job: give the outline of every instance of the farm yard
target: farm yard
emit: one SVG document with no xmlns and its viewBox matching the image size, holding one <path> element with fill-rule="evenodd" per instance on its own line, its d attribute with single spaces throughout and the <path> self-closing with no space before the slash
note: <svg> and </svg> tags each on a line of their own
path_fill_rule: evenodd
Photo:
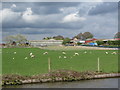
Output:
<svg viewBox="0 0 120 90">
<path fill-rule="evenodd" d="M 3 48 L 2 51 L 2 74 L 12 74 L 29 75 L 27 76 L 35 75 L 39 74 L 48 73 L 48 58 L 50 58 L 51 64 L 51 69 L 52 71 L 64 69 L 71 70 L 80 71 L 78 72 L 85 71 L 97 71 L 97 60 L 99 56 L 100 62 L 100 71 L 109 73 L 112 72 L 118 72 L 118 51 L 116 50 L 98 50 L 80 49 L 75 49 L 73 48 L 69 50 L 70 49 L 66 49 L 66 47 L 59 47 L 59 49 L 45 48 L 8 48 Z"/>
</svg>

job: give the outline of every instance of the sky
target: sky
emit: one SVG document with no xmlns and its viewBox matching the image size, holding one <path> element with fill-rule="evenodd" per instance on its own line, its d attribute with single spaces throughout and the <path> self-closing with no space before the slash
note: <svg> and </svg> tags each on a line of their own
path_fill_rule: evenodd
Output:
<svg viewBox="0 0 120 90">
<path fill-rule="evenodd" d="M 0 10 L 0 24 L 2 24 L 2 34 L 3 38 L 9 35 L 13 35 L 20 34 L 24 35 L 30 40 L 40 40 L 45 37 L 50 37 L 54 36 L 61 35 L 65 37 L 69 37 L 71 38 L 80 33 L 87 32 L 91 32 L 94 36 L 94 37 L 98 39 L 105 38 L 110 39 L 108 38 L 113 38 L 114 36 L 118 31 L 118 3 L 116 2 L 102 2 L 101 0 L 98 2 L 2 2 L 2 7 Z"/>
</svg>

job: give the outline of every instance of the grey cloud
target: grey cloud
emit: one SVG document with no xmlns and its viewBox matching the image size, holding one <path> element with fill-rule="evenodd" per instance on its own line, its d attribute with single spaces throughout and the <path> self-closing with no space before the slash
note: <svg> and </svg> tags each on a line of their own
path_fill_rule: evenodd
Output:
<svg viewBox="0 0 120 90">
<path fill-rule="evenodd" d="M 108 13 L 112 12 L 116 12 L 118 9 L 118 3 L 116 2 L 105 2 L 102 4 L 100 4 L 95 7 L 94 7 L 89 11 L 89 15 L 95 15 Z"/>
<path fill-rule="evenodd" d="M 99 4 L 95 7 L 97 8 L 92 8 L 90 11 L 88 9 L 93 5 L 91 3 L 90 7 L 88 3 L 84 3 L 82 7 L 81 8 L 81 3 L 50 3 L 14 3 L 17 7 L 16 8 L 12 8 L 13 11 L 17 13 L 18 12 L 22 12 L 26 10 L 26 8 L 30 7 L 34 13 L 34 14 L 39 16 L 38 20 L 35 21 L 37 22 L 32 23 L 26 22 L 23 20 L 21 15 L 16 16 L 16 19 L 15 17 L 11 17 L 12 19 L 8 21 L 3 21 L 2 26 L 3 24 L 3 34 L 7 35 L 12 34 L 16 34 L 18 33 L 23 34 L 29 37 L 29 39 L 39 39 L 48 36 L 62 35 L 66 37 L 72 37 L 78 34 L 78 33 L 88 31 L 94 34 L 96 38 L 113 38 L 113 37 L 115 33 L 118 29 L 117 28 L 117 16 L 116 3 L 109 3 L 108 7 L 106 4 L 108 3 Z M 78 9 L 80 16 L 82 16 L 86 18 L 86 20 L 82 22 L 77 22 L 61 23 L 60 21 L 68 14 L 60 12 L 59 11 L 60 8 L 64 8 L 65 7 L 74 7 Z M 5 8 L 9 8 L 13 3 L 7 3 L 11 5 L 9 5 L 5 4 L 3 9 Z M 87 12 L 85 11 L 89 11 L 89 13 L 88 15 L 86 14 Z M 103 14 L 105 15 L 97 15 L 99 14 Z M 74 10 L 70 12 L 74 12 Z M 104 14 L 105 12 L 106 14 Z M 84 6 L 85 5 L 87 6 Z M 84 8 L 85 7 L 87 8 Z"/>
<path fill-rule="evenodd" d="M 16 8 L 12 8 L 13 11 L 18 12 L 25 11 L 27 7 L 28 9 L 28 7 L 32 8 L 33 12 L 37 14 L 51 14 L 60 13 L 59 8 L 64 7 L 69 7 L 76 6 L 80 4 L 80 2 L 23 2 L 25 3 L 21 2 L 4 2 L 2 5 L 3 8 L 9 8 L 13 5 L 11 4 L 16 4 L 17 7 Z"/>
</svg>

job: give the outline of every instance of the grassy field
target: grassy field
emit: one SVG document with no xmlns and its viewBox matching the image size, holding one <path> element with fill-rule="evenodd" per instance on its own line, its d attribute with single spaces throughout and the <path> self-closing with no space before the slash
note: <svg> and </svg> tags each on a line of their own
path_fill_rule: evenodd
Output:
<svg viewBox="0 0 120 90">
<path fill-rule="evenodd" d="M 100 70 L 102 70 L 104 72 L 118 72 L 118 55 L 112 55 L 111 53 L 115 51 L 116 52 L 118 51 L 112 50 L 83 50 L 85 49 L 79 50 L 81 49 L 73 50 L 75 49 L 70 50 L 61 49 L 59 50 L 46 50 L 38 48 L 4 48 L 2 54 L 2 73 L 5 74 L 12 74 L 29 75 L 34 75 L 38 74 L 47 73 L 48 71 L 48 58 L 50 58 L 51 62 L 51 68 L 52 70 L 65 69 L 73 70 L 78 71 L 97 71 L 97 59 L 99 56 L 100 60 Z M 35 58 L 31 58 L 29 54 L 31 51 L 35 56 Z M 66 52 L 66 57 L 68 58 L 64 58 L 63 59 L 64 55 L 62 53 L 63 50 Z M 79 53 L 79 56 L 73 56 L 75 52 Z M 43 55 L 44 51 L 45 53 L 47 51 L 48 53 L 47 55 Z M 105 52 L 109 52 L 108 56 L 107 54 L 106 56 Z M 25 59 L 25 57 L 28 57 L 28 59 Z M 83 53 L 86 51 L 88 53 Z M 62 58 L 60 58 L 58 57 L 61 56 Z M 16 52 L 16 54 L 13 53 Z"/>
</svg>

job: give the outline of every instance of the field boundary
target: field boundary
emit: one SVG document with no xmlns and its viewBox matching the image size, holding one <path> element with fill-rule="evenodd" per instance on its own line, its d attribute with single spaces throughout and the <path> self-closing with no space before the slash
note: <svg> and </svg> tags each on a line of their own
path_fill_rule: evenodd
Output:
<svg viewBox="0 0 120 90">
<path fill-rule="evenodd" d="M 110 48 L 104 47 L 106 48 L 102 47 L 97 47 L 83 46 L 50 46 L 46 47 L 40 47 L 38 48 L 49 50 L 120 50 L 117 48 Z"/>
<path fill-rule="evenodd" d="M 27 77 L 22 77 L 21 79 L 21 76 L 16 77 L 18 78 L 10 79 L 10 77 L 5 76 L 4 78 L 8 78 L 5 80 L 3 79 L 2 82 L 2 86 L 9 85 L 18 85 L 27 84 L 40 83 L 55 82 L 69 82 L 73 81 L 88 80 L 96 79 L 111 78 L 115 78 L 120 77 L 120 73 L 106 73 L 108 74 L 103 73 L 99 73 L 93 72 L 95 73 L 91 72 L 83 72 L 79 73 L 81 72 L 72 71 L 68 71 L 64 70 L 66 71 L 58 71 L 46 74 L 43 74 L 42 77 L 38 75 L 39 76 Z"/>
</svg>

